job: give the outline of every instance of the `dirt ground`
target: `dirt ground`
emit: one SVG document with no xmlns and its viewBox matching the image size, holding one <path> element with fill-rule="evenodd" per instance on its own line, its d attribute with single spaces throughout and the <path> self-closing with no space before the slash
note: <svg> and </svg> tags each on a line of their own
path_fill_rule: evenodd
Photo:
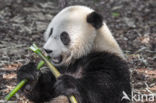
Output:
<svg viewBox="0 0 156 103">
<path fill-rule="evenodd" d="M 110 28 L 113 34 L 119 43 L 125 54 L 127 58 L 130 68 L 132 75 L 132 85 L 134 93 L 153 94 L 155 101 L 145 100 L 142 103 L 156 103 L 156 1 L 154 0 L 85 0 L 69 0 L 65 4 L 62 2 L 60 3 L 56 0 L 0 0 L 0 103 L 6 94 L 15 87 L 16 83 L 16 70 L 22 65 L 28 62 L 34 58 L 33 54 L 28 48 L 33 42 L 42 47 L 43 43 L 43 34 L 48 24 L 56 13 L 57 13 L 61 10 L 62 6 L 66 6 L 73 5 L 77 4 L 86 5 L 94 9 L 103 15 L 104 19 Z M 17 94 L 12 98 L 12 101 L 20 103 L 30 103 L 24 96 Z M 141 100 L 137 102 L 138 99 L 132 102 L 137 103 L 141 103 Z"/>
</svg>

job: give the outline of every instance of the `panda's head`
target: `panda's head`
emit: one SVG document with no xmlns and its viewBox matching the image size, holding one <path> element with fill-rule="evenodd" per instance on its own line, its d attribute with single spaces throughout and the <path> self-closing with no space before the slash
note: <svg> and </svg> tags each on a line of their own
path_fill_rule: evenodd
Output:
<svg viewBox="0 0 156 103">
<path fill-rule="evenodd" d="M 47 30 L 45 32 L 44 37 L 46 42 L 44 46 L 45 51 L 47 52 L 52 59 L 52 63 L 57 66 L 57 65 L 68 64 L 72 61 L 87 54 L 91 51 L 93 47 L 93 43 L 96 36 L 96 30 L 100 28 L 103 24 L 102 16 L 95 12 L 91 9 L 87 7 L 81 6 L 71 6 L 64 9 L 55 16 L 48 26 Z"/>
</svg>

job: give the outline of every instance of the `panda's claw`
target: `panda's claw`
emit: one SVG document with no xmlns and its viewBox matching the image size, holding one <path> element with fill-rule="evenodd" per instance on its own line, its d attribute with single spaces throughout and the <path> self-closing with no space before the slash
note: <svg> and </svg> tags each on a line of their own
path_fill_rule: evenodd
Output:
<svg viewBox="0 0 156 103">
<path fill-rule="evenodd" d="M 28 93 L 32 91 L 32 89 L 30 85 L 29 84 L 25 86 L 24 91 L 26 93 Z"/>
</svg>

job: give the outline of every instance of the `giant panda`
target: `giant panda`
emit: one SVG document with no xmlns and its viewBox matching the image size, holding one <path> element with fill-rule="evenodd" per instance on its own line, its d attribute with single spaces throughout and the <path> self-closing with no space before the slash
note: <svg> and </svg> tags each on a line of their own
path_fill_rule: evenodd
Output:
<svg viewBox="0 0 156 103">
<path fill-rule="evenodd" d="M 17 72 L 17 76 L 18 82 L 25 78 L 26 78 L 30 81 L 22 88 L 22 92 L 26 95 L 26 97 L 30 100 L 36 103 L 41 103 L 47 101 L 52 101 L 57 98 L 61 96 L 70 97 L 68 96 L 74 95 L 79 103 L 130 103 L 131 94 L 130 75 L 127 63 L 123 53 L 116 40 L 115 40 L 106 24 L 104 23 L 101 15 L 89 7 L 76 5 L 74 6 L 70 6 L 65 8 L 56 15 L 52 20 L 48 26 L 44 34 L 45 41 L 46 41 L 43 47 L 44 49 L 51 58 L 50 60 L 52 64 L 54 64 L 62 74 L 57 80 L 48 69 L 49 68 L 43 67 L 39 72 L 36 68 L 36 64 L 32 62 L 22 66 Z M 70 103 L 67 98 L 66 103 Z M 64 101 L 58 103 L 65 103 Z"/>
</svg>

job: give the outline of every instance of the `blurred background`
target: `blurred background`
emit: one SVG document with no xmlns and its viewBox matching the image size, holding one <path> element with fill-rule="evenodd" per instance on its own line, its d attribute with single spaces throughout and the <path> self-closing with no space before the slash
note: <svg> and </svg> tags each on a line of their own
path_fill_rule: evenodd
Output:
<svg viewBox="0 0 156 103">
<path fill-rule="evenodd" d="M 41 48 L 44 42 L 43 38 L 43 34 L 48 24 L 55 15 L 62 9 L 67 6 L 74 5 L 85 5 L 90 7 L 94 9 L 98 12 L 103 15 L 105 21 L 111 30 L 114 36 L 120 45 L 124 52 L 127 58 L 130 68 L 132 75 L 132 82 L 133 92 L 137 94 L 139 93 L 148 95 L 156 93 L 156 0 L 0 0 L 0 100 L 3 100 L 3 98 L 7 93 L 15 87 L 16 83 L 16 72 L 19 67 L 24 64 L 29 62 L 31 60 L 35 60 L 33 53 L 27 48 L 33 43 L 37 43 Z M 22 95 L 16 94 L 11 100 L 18 103 L 31 103 Z M 155 101 L 144 100 L 144 102 L 138 101 L 138 98 L 132 102 L 137 103 L 156 103 L 156 94 L 154 97 Z"/>
</svg>

